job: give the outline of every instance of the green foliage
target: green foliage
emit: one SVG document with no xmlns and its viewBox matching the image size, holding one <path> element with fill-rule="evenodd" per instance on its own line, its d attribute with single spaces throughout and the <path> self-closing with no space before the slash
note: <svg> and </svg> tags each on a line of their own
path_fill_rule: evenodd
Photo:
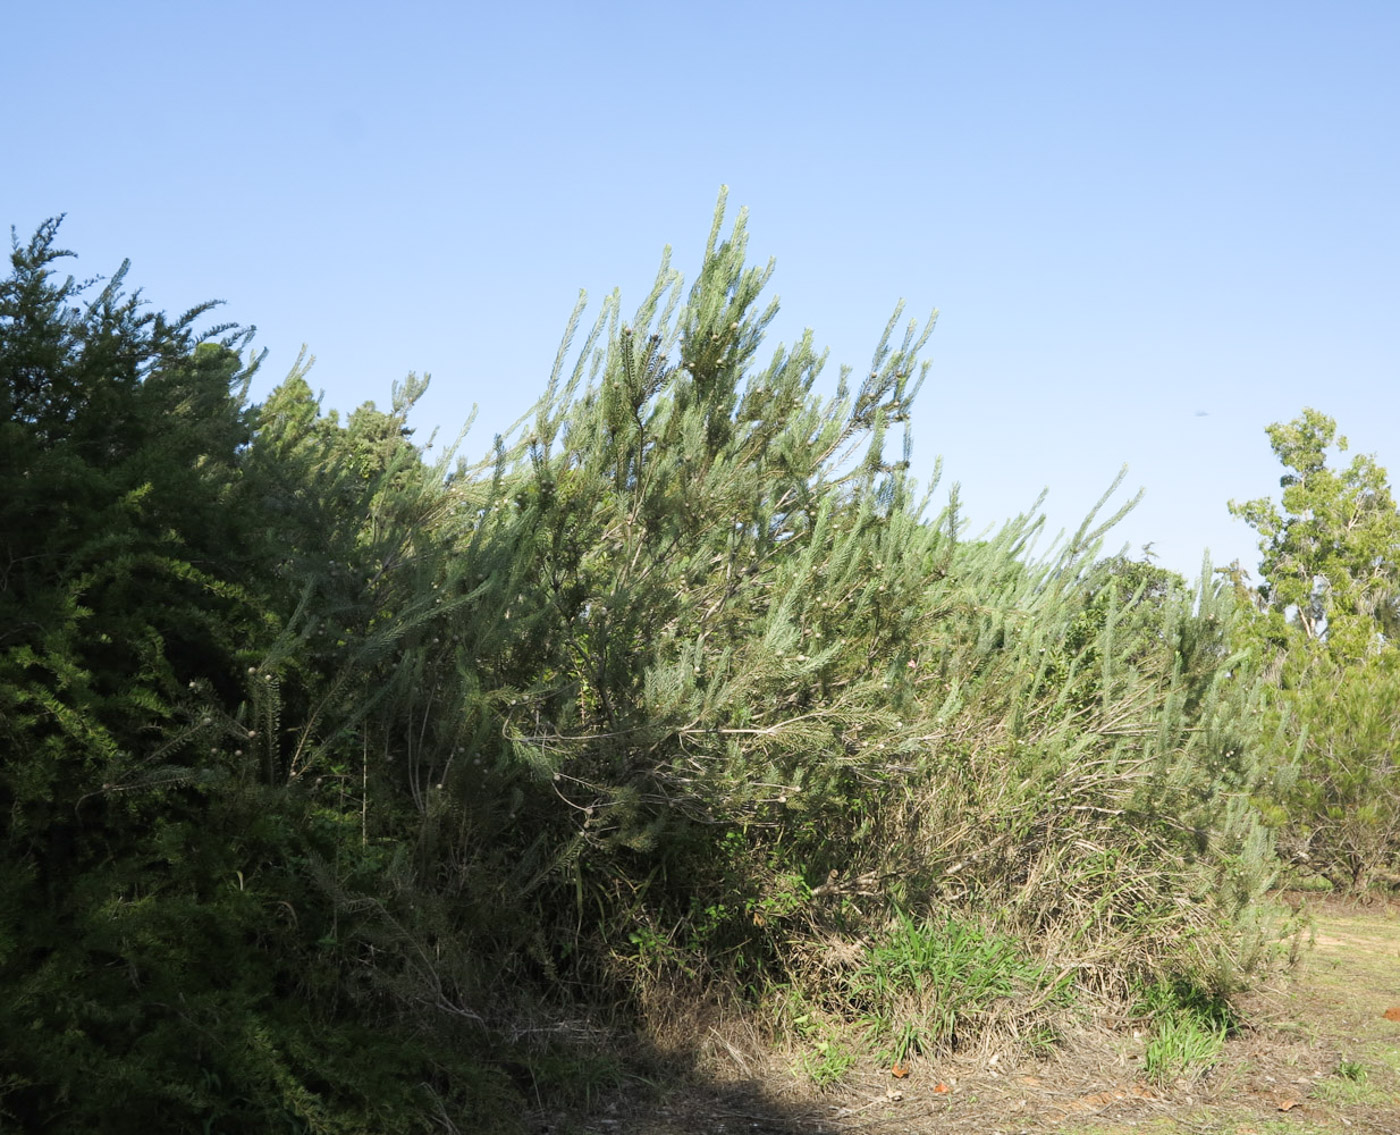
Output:
<svg viewBox="0 0 1400 1135">
<path fill-rule="evenodd" d="M 1371 457 L 1356 456 L 1343 471 L 1328 467 L 1328 450 L 1348 448 L 1332 419 L 1308 408 L 1298 420 L 1268 427 L 1273 449 L 1289 471 L 1282 479 L 1282 510 L 1266 498 L 1230 508 L 1260 532 L 1262 582 L 1251 634 L 1275 656 L 1280 691 L 1275 701 L 1277 770 L 1267 797 L 1267 811 L 1293 861 L 1325 875 L 1338 887 L 1353 891 L 1394 872 L 1400 855 L 1400 791 L 1395 787 L 1396 731 L 1400 677 L 1396 638 L 1400 625 L 1400 516 L 1384 471 Z"/>
<path fill-rule="evenodd" d="M 1286 696 L 1295 747 L 1275 783 L 1277 802 L 1272 813 L 1277 822 L 1290 828 L 1293 855 L 1347 890 L 1363 889 L 1377 874 L 1392 870 L 1400 853 L 1400 787 L 1394 774 L 1400 747 L 1400 651 L 1391 648 L 1348 665 L 1316 663 L 1304 685 Z"/>
<path fill-rule="evenodd" d="M 1152 1032 L 1144 1053 L 1144 1072 L 1150 1081 L 1163 1086 L 1180 1079 L 1199 1077 L 1217 1063 L 1227 1037 L 1238 1021 L 1228 1002 L 1184 979 L 1152 981 L 1143 991 L 1134 1011 L 1151 1018 Z"/>
<path fill-rule="evenodd" d="M 1027 554 L 1041 522 L 1024 516 L 981 543 L 964 541 L 956 497 L 939 512 L 909 476 L 907 420 L 932 322 L 888 325 L 867 371 L 817 395 L 824 358 L 809 335 L 761 361 L 769 268 L 748 267 L 743 215 L 724 238 L 722 202 L 690 291 L 668 265 L 630 320 L 613 295 L 575 353 L 578 309 L 536 413 L 476 465 L 414 442 L 407 419 L 427 380 L 395 385 L 390 408 L 323 413 L 304 358 L 259 407 L 246 403 L 245 333 L 149 315 L 114 282 L 84 308 L 81 285 L 52 278 L 54 223 L 16 252 L 0 305 L 3 404 L 0 655 L 4 875 L 0 877 L 0 1029 L 7 1067 L 0 1112 L 22 1126 L 101 1131 L 114 1103 L 134 1122 L 210 1130 L 514 1130 L 528 1106 L 617 1075 L 595 1057 L 608 1028 L 677 1029 L 688 1004 L 768 1005 L 785 989 L 835 1023 L 807 1071 L 823 1083 L 841 1075 L 856 1051 L 839 1030 L 865 1017 L 891 1052 L 935 1051 L 1000 1026 L 1043 1041 L 1078 984 L 1123 996 L 1139 975 L 1185 974 L 1205 989 L 1231 988 L 1268 939 L 1254 902 L 1271 879 L 1271 846 L 1252 809 L 1261 782 L 1260 681 L 1234 640 L 1239 615 L 1228 588 L 1098 553 L 1117 513 L 1098 515 L 1045 560 Z"/>
<path fill-rule="evenodd" d="M 1400 517 L 1383 468 L 1371 457 L 1358 454 L 1344 470 L 1336 471 L 1327 464 L 1328 449 L 1348 450 L 1347 438 L 1336 434 L 1336 421 L 1308 407 L 1297 420 L 1271 425 L 1267 431 L 1275 454 L 1288 471 L 1281 480 L 1282 508 L 1266 498 L 1229 506 L 1232 513 L 1259 531 L 1263 580 L 1257 592 L 1265 608 L 1277 617 L 1288 616 L 1308 643 L 1325 642 L 1335 658 L 1360 658 L 1376 646 L 1378 634 L 1393 639 L 1400 621 Z"/>
<path fill-rule="evenodd" d="M 207 304 L 171 323 L 120 290 L 125 267 L 89 301 L 86 285 L 54 278 L 56 221 L 12 253 L 13 274 L 0 285 L 0 556 L 0 729 L 7 758 L 0 770 L 5 870 L 0 876 L 0 1028 L 7 1074 L 0 1114 L 27 1130 L 411 1130 L 449 1095 L 460 1115 L 478 1110 L 460 1095 L 475 1079 L 483 1102 L 493 1089 L 469 1058 L 434 1048 L 363 986 L 365 942 L 391 919 L 379 906 L 339 910 L 333 886 L 367 883 L 382 892 L 382 866 L 342 794 L 288 791 L 288 761 L 299 735 L 281 729 L 282 696 L 297 680 L 309 705 L 320 659 L 303 655 L 306 613 L 294 588 L 276 585 L 287 548 L 273 489 L 280 482 L 300 501 L 319 487 L 302 468 L 275 482 L 260 459 L 244 394 L 251 371 L 236 355 L 248 336 L 234 329 L 193 330 Z M 336 525 L 356 535 L 365 522 L 355 508 Z"/>
<path fill-rule="evenodd" d="M 916 922 L 904 915 L 869 951 L 863 964 L 851 975 L 848 995 L 856 1006 L 865 1006 L 874 1044 L 881 1046 L 883 1058 L 901 1064 L 915 1053 L 932 1054 L 955 1047 L 961 1036 L 977 1034 L 979 1022 L 1003 999 L 1018 998 L 1024 1003 L 1064 999 L 1063 975 L 1050 974 L 1047 965 L 1028 956 L 1022 943 L 1011 936 L 992 934 L 949 918 L 941 924 Z"/>
<path fill-rule="evenodd" d="M 532 564 L 503 611 L 531 642 L 536 677 L 501 706 L 528 830 L 540 948 L 557 964 L 617 963 L 641 1005 L 671 982 L 825 982 L 805 943 L 818 927 L 881 933 L 892 901 L 916 912 L 953 910 L 1030 941 L 1071 943 L 1081 979 L 1119 988 L 1130 965 L 1197 968 L 1203 981 L 1229 984 L 1256 959 L 1268 929 L 1248 926 L 1271 875 L 1271 849 L 1249 799 L 1259 777 L 1258 688 L 1249 658 L 1230 649 L 1236 614 L 1228 587 L 1204 583 L 1196 590 L 1149 566 L 1093 557 L 1114 516 L 1091 519 L 1053 559 L 1027 564 L 1024 553 L 1037 525 L 1022 518 L 982 545 L 961 543 L 956 503 L 932 518 L 900 462 L 885 458 L 886 429 L 906 416 L 926 328 L 911 327 L 897 349 L 887 336 L 865 381 L 827 401 L 810 393 L 820 360 L 808 340 L 745 373 L 769 311 L 755 306 L 761 279 L 743 265 L 743 218 L 727 242 L 713 230 L 704 271 L 685 304 L 667 266 L 635 318 L 624 322 L 610 299 L 570 374 L 561 360 L 518 465 L 503 474 Z M 556 919 L 549 910 L 598 911 L 598 919 Z"/>
</svg>

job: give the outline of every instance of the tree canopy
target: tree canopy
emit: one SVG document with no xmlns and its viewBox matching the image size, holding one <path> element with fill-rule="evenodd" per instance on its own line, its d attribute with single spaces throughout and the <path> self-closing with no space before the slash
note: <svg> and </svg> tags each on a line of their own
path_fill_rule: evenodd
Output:
<svg viewBox="0 0 1400 1135">
<path fill-rule="evenodd" d="M 1269 426 L 1267 432 L 1274 452 L 1285 468 L 1280 504 L 1266 498 L 1230 504 L 1231 512 L 1258 530 L 1261 555 L 1259 597 L 1265 609 L 1292 620 L 1309 642 L 1327 642 L 1333 651 L 1348 657 L 1363 654 L 1383 636 L 1393 640 L 1400 625 L 1400 516 L 1385 471 L 1371 456 L 1357 455 L 1341 470 L 1328 465 L 1328 450 L 1348 451 L 1347 439 L 1337 433 L 1336 421 L 1308 407 L 1298 419 Z"/>
<path fill-rule="evenodd" d="M 1357 455 L 1341 470 L 1328 463 L 1332 450 L 1344 454 L 1349 446 L 1332 419 L 1309 407 L 1297 419 L 1267 427 L 1272 448 L 1285 468 L 1280 504 L 1266 498 L 1229 506 L 1259 532 L 1262 580 L 1255 593 L 1258 614 L 1250 630 L 1275 661 L 1282 688 L 1274 701 L 1282 738 L 1279 771 L 1269 796 L 1269 814 L 1291 856 L 1300 865 L 1329 877 L 1340 888 L 1356 890 L 1378 875 L 1393 872 L 1400 859 L 1400 786 L 1396 780 L 1395 708 L 1400 689 L 1400 517 L 1385 471 L 1371 456 Z"/>
</svg>

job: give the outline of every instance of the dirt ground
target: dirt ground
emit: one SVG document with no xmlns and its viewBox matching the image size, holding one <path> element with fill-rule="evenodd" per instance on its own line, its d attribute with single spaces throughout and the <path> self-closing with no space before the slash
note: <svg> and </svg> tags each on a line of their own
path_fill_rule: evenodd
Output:
<svg viewBox="0 0 1400 1135">
<path fill-rule="evenodd" d="M 753 1063 L 735 1052 L 736 1078 L 719 1088 L 640 1086 L 611 1101 L 587 1120 L 564 1122 L 541 1115 L 535 1127 L 543 1135 L 932 1135 L 945 1132 L 987 1135 L 1175 1135 L 1318 1135 L 1346 1132 L 1400 1135 L 1400 903 L 1360 905 L 1313 901 L 1313 944 L 1293 974 L 1240 1000 L 1245 1026 L 1227 1041 L 1220 1063 L 1203 1075 L 1160 1088 L 1146 1084 L 1141 1072 L 1145 1039 L 1126 1028 L 1093 1029 L 1052 1059 L 1015 1064 L 988 1056 L 935 1065 L 915 1062 L 899 1080 L 887 1069 L 854 1067 L 838 1088 L 820 1092 L 775 1060 L 746 1080 L 737 1066 L 754 1073 Z"/>
</svg>

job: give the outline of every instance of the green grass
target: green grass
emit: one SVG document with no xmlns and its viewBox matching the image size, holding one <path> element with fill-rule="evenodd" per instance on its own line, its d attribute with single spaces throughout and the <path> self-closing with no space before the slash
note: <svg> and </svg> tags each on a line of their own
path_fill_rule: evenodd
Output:
<svg viewBox="0 0 1400 1135">
<path fill-rule="evenodd" d="M 1152 1017 L 1152 1035 L 1144 1053 L 1144 1071 L 1149 1080 L 1159 1085 L 1166 1085 L 1180 1079 L 1192 1079 L 1218 1064 L 1227 1036 L 1236 1023 L 1233 1011 L 1223 999 L 1189 983 L 1178 981 L 1160 981 L 1147 986 L 1140 994 L 1135 1011 Z"/>
<path fill-rule="evenodd" d="M 1218 1063 L 1228 1031 L 1226 1026 L 1214 1024 L 1188 1013 L 1176 1013 L 1165 1016 L 1156 1022 L 1153 1036 L 1145 1049 L 1144 1068 L 1147 1079 L 1160 1085 L 1166 1085 L 1176 1080 L 1200 1075 Z"/>
<path fill-rule="evenodd" d="M 1027 957 L 1018 941 L 955 920 L 919 922 L 903 914 L 896 925 L 870 950 L 865 964 L 851 976 L 850 1000 L 862 1009 L 873 1042 L 886 1060 L 901 1062 L 916 1053 L 930 1054 L 954 1046 L 962 1034 L 970 1033 L 1000 998 L 1041 994 L 1047 1000 L 1067 994 L 1050 988 L 1046 967 Z"/>
<path fill-rule="evenodd" d="M 1357 1060 L 1344 1059 L 1339 1062 L 1335 1074 L 1314 1084 L 1313 1093 L 1314 1097 L 1334 1106 L 1365 1105 L 1377 1105 L 1393 1102 L 1393 1097 L 1386 1091 L 1376 1085 L 1369 1083 L 1369 1070 L 1365 1064 Z"/>
<path fill-rule="evenodd" d="M 837 1042 L 827 1039 L 822 1039 L 800 1057 L 797 1069 L 818 1087 L 824 1088 L 833 1086 L 842 1080 L 856 1062 L 856 1055 Z"/>
</svg>

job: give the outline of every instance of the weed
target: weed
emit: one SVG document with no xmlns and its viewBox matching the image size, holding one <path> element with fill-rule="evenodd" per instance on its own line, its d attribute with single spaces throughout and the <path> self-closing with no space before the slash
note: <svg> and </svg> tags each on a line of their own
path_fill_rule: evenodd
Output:
<svg viewBox="0 0 1400 1135">
<path fill-rule="evenodd" d="M 955 920 L 917 922 L 902 913 L 897 924 L 869 953 L 866 963 L 851 976 L 851 1000 L 862 1009 L 875 1043 L 886 1047 L 885 1057 L 901 1062 L 914 1053 L 929 1053 L 945 1046 L 951 1047 L 972 1019 L 985 1014 L 997 1000 L 1046 989 L 1046 967 L 1024 956 L 1019 942 Z"/>
<path fill-rule="evenodd" d="M 799 1068 L 817 1087 L 824 1088 L 832 1086 L 840 1082 L 857 1060 L 855 1055 L 843 1046 L 828 1039 L 822 1039 L 799 1059 Z"/>
<path fill-rule="evenodd" d="M 1217 1063 L 1228 1029 L 1186 1012 L 1176 1012 L 1164 1016 L 1157 1021 L 1153 1037 L 1148 1043 L 1145 1054 L 1145 1071 L 1148 1078 L 1159 1084 L 1165 1084 L 1177 1079 L 1200 1074 Z"/>
<path fill-rule="evenodd" d="M 1144 1057 L 1146 1077 L 1159 1084 L 1200 1075 L 1217 1063 L 1227 1035 L 1236 1022 L 1233 1011 L 1224 999 L 1192 983 L 1178 980 L 1155 982 L 1141 991 L 1135 1010 L 1153 1018 L 1153 1035 L 1147 1046 Z"/>
<path fill-rule="evenodd" d="M 1046 1024 L 1042 1024 L 1034 1027 L 1022 1036 L 1022 1043 L 1029 1054 L 1041 1059 L 1046 1059 L 1053 1053 L 1061 1038 L 1060 1034 L 1053 1026 Z"/>
</svg>

